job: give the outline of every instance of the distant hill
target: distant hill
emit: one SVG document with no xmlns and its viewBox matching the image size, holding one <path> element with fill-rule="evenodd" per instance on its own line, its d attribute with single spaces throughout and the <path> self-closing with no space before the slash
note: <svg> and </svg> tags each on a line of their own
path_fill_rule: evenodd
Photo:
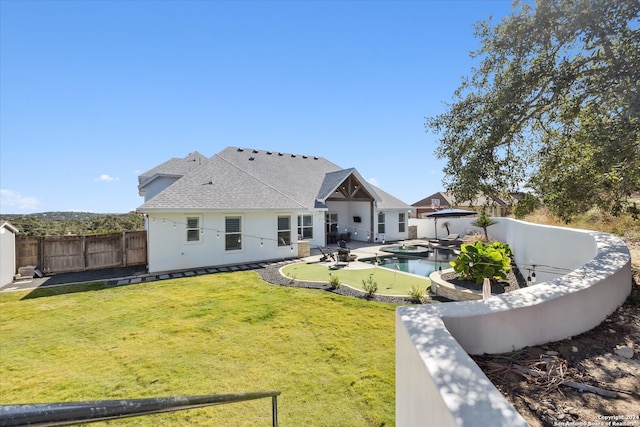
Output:
<svg viewBox="0 0 640 427">
<path fill-rule="evenodd" d="M 54 220 L 58 221 L 73 220 L 86 220 L 98 217 L 103 217 L 109 215 L 127 215 L 125 214 L 111 214 L 103 213 L 85 212 L 63 211 L 56 211 L 52 212 L 48 212 L 25 214 L 1 214 L 0 218 L 9 221 L 13 218 L 34 218 L 42 220 Z"/>
<path fill-rule="evenodd" d="M 65 212 L 47 212 L 28 214 L 0 214 L 0 220 L 8 221 L 17 228 L 21 236 L 56 236 L 73 234 L 78 235 L 87 235 L 117 232 L 143 230 L 143 219 L 141 215 L 133 213 L 116 214 L 85 212 L 75 212 L 71 211 Z"/>
</svg>

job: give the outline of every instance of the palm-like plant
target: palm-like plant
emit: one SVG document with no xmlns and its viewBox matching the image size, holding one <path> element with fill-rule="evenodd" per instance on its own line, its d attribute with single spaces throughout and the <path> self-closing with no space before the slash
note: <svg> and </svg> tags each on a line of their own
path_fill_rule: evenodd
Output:
<svg viewBox="0 0 640 427">
<path fill-rule="evenodd" d="M 450 222 L 446 221 L 442 223 L 442 227 L 446 229 L 447 233 L 448 236 L 450 234 L 449 225 L 450 227 Z"/>
<path fill-rule="evenodd" d="M 486 210 L 484 208 L 481 212 L 479 217 L 471 223 L 473 226 L 478 227 L 483 229 L 486 241 L 490 240 L 489 239 L 487 229 L 488 227 L 497 223 L 497 222 L 486 214 Z"/>
</svg>

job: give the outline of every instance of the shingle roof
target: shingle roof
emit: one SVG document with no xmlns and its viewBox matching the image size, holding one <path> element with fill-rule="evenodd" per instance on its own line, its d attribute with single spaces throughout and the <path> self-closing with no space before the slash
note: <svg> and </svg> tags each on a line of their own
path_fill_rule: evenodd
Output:
<svg viewBox="0 0 640 427">
<path fill-rule="evenodd" d="M 417 207 L 431 206 L 431 200 L 440 196 L 442 198 L 451 206 L 457 205 L 466 206 L 468 203 L 456 203 L 453 193 L 449 192 L 437 192 L 432 195 L 425 198 L 417 202 L 412 204 L 412 206 Z M 480 207 L 485 205 L 494 203 L 500 206 L 507 206 L 508 204 L 506 201 L 500 198 L 493 196 L 489 198 L 481 194 L 478 194 L 475 199 L 467 205 Z"/>
<path fill-rule="evenodd" d="M 358 173 L 353 169 L 344 169 L 321 157 L 232 147 L 228 147 L 211 157 L 198 168 L 192 171 L 142 205 L 138 210 L 218 210 L 225 211 L 234 210 L 245 210 L 311 209 L 318 206 L 317 199 L 335 182 L 333 189 L 352 173 Z M 368 184 L 374 193 L 380 197 L 379 206 L 387 201 L 391 207 L 407 207 L 408 205 Z"/>
<path fill-rule="evenodd" d="M 173 158 L 157 166 L 142 174 L 138 178 L 139 186 L 142 186 L 145 182 L 158 175 L 183 176 L 190 172 L 204 163 L 208 162 L 208 158 L 196 151 L 195 151 L 182 158 Z"/>
</svg>

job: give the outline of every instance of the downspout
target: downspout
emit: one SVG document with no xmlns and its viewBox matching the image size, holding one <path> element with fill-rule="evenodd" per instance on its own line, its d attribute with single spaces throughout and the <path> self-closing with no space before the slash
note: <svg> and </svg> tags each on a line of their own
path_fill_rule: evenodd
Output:
<svg viewBox="0 0 640 427">
<path fill-rule="evenodd" d="M 374 241 L 374 224 L 375 210 L 376 204 L 375 200 L 371 200 L 370 216 L 371 214 L 370 222 L 369 243 Z"/>
</svg>

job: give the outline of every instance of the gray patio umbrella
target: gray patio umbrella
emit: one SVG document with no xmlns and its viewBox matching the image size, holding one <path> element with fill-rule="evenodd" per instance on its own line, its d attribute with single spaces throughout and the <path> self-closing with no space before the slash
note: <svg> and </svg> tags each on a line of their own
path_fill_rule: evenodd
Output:
<svg viewBox="0 0 640 427">
<path fill-rule="evenodd" d="M 437 211 L 426 214 L 425 216 L 430 217 L 437 217 L 435 218 L 444 217 L 460 217 L 465 216 L 476 215 L 477 213 L 476 211 L 459 209 L 444 209 Z"/>
<path fill-rule="evenodd" d="M 437 219 L 443 217 L 459 217 L 475 215 L 478 213 L 474 211 L 460 209 L 456 209 L 450 208 L 452 209 L 444 209 L 426 214 L 425 216 L 434 218 L 435 233 L 435 237 L 437 240 Z"/>
</svg>

